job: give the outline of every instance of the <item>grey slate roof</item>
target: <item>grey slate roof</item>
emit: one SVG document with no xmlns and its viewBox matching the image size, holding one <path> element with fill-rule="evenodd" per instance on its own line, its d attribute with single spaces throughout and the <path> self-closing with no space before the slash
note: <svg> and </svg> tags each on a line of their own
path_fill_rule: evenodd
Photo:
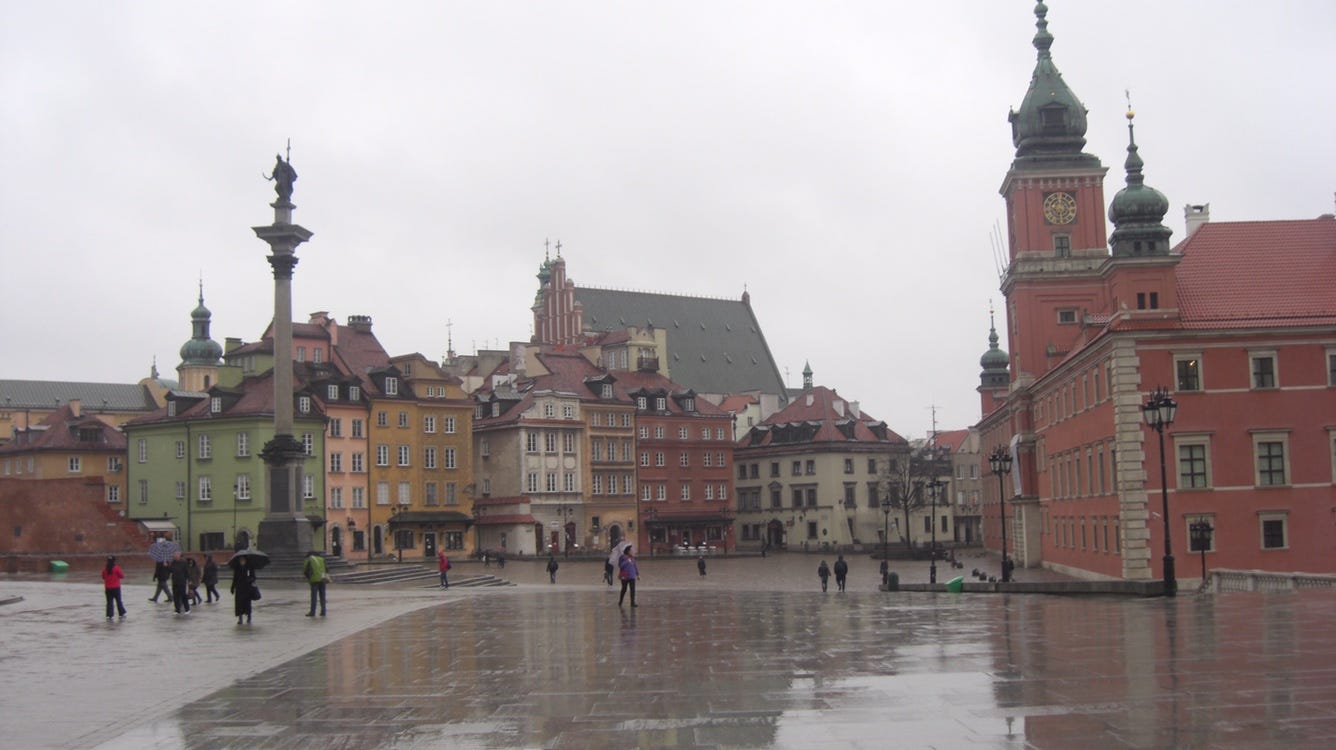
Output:
<svg viewBox="0 0 1336 750">
<path fill-rule="evenodd" d="M 667 338 L 669 377 L 674 381 L 708 394 L 729 394 L 753 391 L 784 395 L 785 390 L 782 378 L 750 306 L 744 301 L 577 287 L 574 296 L 582 306 L 584 328 L 598 331 L 620 330 L 631 326 L 665 329 Z"/>
<path fill-rule="evenodd" d="M 58 381 L 15 380 L 0 380 L 0 408 L 19 409 L 26 408 L 49 409 L 76 399 L 80 400 L 83 408 L 88 410 L 129 411 L 151 411 L 157 408 L 148 391 L 141 384 L 97 383 Z"/>
</svg>

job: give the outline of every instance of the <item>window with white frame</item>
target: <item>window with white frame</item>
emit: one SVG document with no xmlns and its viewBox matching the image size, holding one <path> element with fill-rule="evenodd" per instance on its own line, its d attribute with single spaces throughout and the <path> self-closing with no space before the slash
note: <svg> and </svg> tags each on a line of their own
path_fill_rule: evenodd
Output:
<svg viewBox="0 0 1336 750">
<path fill-rule="evenodd" d="M 1263 511 L 1258 513 L 1260 540 L 1260 547 L 1265 550 L 1288 549 L 1289 545 L 1288 530 L 1288 514 L 1284 511 Z"/>
<path fill-rule="evenodd" d="M 444 468 L 448 470 L 453 470 L 457 468 L 457 449 L 453 447 L 447 447 L 444 451 Z"/>
<path fill-rule="evenodd" d="M 569 419 L 573 419 L 575 416 L 575 409 L 573 404 L 565 403 L 567 404 L 563 404 L 563 418 Z"/>
<path fill-rule="evenodd" d="M 377 444 L 375 449 L 376 451 L 376 466 L 382 467 L 389 466 L 389 448 L 387 444 Z"/>
<path fill-rule="evenodd" d="M 202 434 L 198 436 L 198 458 L 202 460 L 206 460 L 211 458 L 211 437 L 207 434 Z"/>
<path fill-rule="evenodd" d="M 1201 366 L 1201 353 L 1174 354 L 1175 383 L 1177 391 L 1199 391 L 1203 389 Z"/>
<path fill-rule="evenodd" d="M 82 457 L 78 455 L 72 455 L 68 457 L 67 464 L 68 471 L 71 473 L 80 473 L 82 470 Z"/>
<path fill-rule="evenodd" d="M 398 445 L 397 450 L 398 466 L 403 467 L 411 466 L 411 446 L 407 445 Z"/>
<path fill-rule="evenodd" d="M 357 509 L 366 508 L 365 488 L 358 486 L 352 487 L 352 508 Z"/>
<path fill-rule="evenodd" d="M 662 484 L 656 485 L 656 500 L 662 501 L 666 499 L 666 485 Z"/>
<path fill-rule="evenodd" d="M 645 440 L 649 439 L 649 430 L 648 426 L 640 426 L 638 432 L 638 439 Z"/>
<path fill-rule="evenodd" d="M 1256 432 L 1252 434 L 1255 462 L 1255 483 L 1257 487 L 1280 486 L 1288 485 L 1290 476 L 1288 442 L 1288 432 Z"/>
<path fill-rule="evenodd" d="M 119 456 L 109 456 L 107 459 L 107 471 L 111 473 L 121 472 L 122 468 L 122 458 Z"/>
<path fill-rule="evenodd" d="M 665 397 L 660 396 L 655 398 L 655 410 L 662 412 L 667 410 L 666 401 Z"/>
<path fill-rule="evenodd" d="M 348 399 L 351 401 L 359 401 L 361 397 L 360 392 L 360 386 L 353 385 L 355 386 L 349 386 L 348 391 Z"/>
<path fill-rule="evenodd" d="M 332 473 L 343 473 L 343 454 L 340 452 L 331 452 L 329 455 L 329 471 Z"/>
<path fill-rule="evenodd" d="M 149 496 L 149 484 L 147 479 L 138 479 L 138 500 L 140 504 L 147 504 Z"/>
<path fill-rule="evenodd" d="M 641 487 L 641 501 L 647 501 L 651 500 L 652 496 L 652 490 L 651 485 L 647 484 L 643 484 Z"/>
<path fill-rule="evenodd" d="M 198 502 L 203 503 L 211 502 L 212 498 L 212 484 L 211 477 L 207 476 L 202 476 L 198 478 Z"/>
<path fill-rule="evenodd" d="M 714 485 L 706 484 L 704 488 L 704 501 L 712 501 L 714 498 Z"/>
<path fill-rule="evenodd" d="M 398 395 L 399 389 L 399 381 L 397 377 L 391 377 L 385 377 L 385 394 L 391 396 Z"/>
<path fill-rule="evenodd" d="M 251 483 L 249 474 L 238 474 L 235 479 L 234 488 L 237 501 L 249 501 L 251 498 Z"/>
<path fill-rule="evenodd" d="M 664 452 L 655 452 L 655 467 L 662 467 L 666 465 L 665 456 Z"/>
<path fill-rule="evenodd" d="M 576 452 L 575 443 L 576 445 L 576 434 L 572 432 L 566 432 L 562 434 L 563 453 L 572 454 Z"/>
<path fill-rule="evenodd" d="M 299 413 L 306 414 L 310 413 L 311 409 L 311 397 L 304 395 L 298 398 L 298 409 Z"/>
<path fill-rule="evenodd" d="M 636 405 L 637 409 L 642 411 L 647 410 L 648 406 L 648 402 L 646 396 L 636 396 Z"/>
<path fill-rule="evenodd" d="M 357 418 L 353 418 L 351 421 L 351 438 L 362 438 L 365 436 L 364 431 L 364 420 Z"/>
<path fill-rule="evenodd" d="M 429 506 L 435 506 L 439 505 L 438 486 L 437 482 L 432 481 L 424 482 L 424 505 Z"/>
<path fill-rule="evenodd" d="M 555 472 L 547 472 L 545 486 L 547 492 L 557 492 L 559 487 L 558 480 L 558 474 Z"/>
<path fill-rule="evenodd" d="M 1176 434 L 1173 439 L 1177 456 L 1178 476 L 1177 489 L 1204 489 L 1211 487 L 1211 479 L 1209 459 L 1210 438 L 1206 435 Z M 1100 482 L 1103 486 L 1103 458 L 1101 450 L 1100 461 L 1101 475 Z"/>
<path fill-rule="evenodd" d="M 408 428 L 410 422 L 409 413 L 406 411 L 400 411 L 398 414 L 398 428 Z"/>
<path fill-rule="evenodd" d="M 525 434 L 526 448 L 526 453 L 537 453 L 539 449 L 538 446 L 539 441 L 537 432 L 530 431 Z"/>
<path fill-rule="evenodd" d="M 1251 388 L 1256 389 L 1275 389 L 1278 385 L 1277 359 L 1275 351 L 1250 351 L 1249 355 L 1251 375 Z"/>
<path fill-rule="evenodd" d="M 437 468 L 437 448 L 433 446 L 427 446 L 424 450 L 424 469 L 433 470 Z"/>
<path fill-rule="evenodd" d="M 120 493 L 120 485 L 112 483 L 107 485 L 106 501 L 109 503 L 119 503 L 121 498 Z"/>
<path fill-rule="evenodd" d="M 313 445 L 314 447 L 313 433 L 309 432 L 304 432 L 301 439 L 304 455 L 309 456 L 314 455 Z"/>
<path fill-rule="evenodd" d="M 539 476 L 537 472 L 529 472 L 526 476 L 526 491 L 530 493 L 535 493 L 539 491 Z"/>
<path fill-rule="evenodd" d="M 603 477 L 597 473 L 593 473 L 591 480 L 591 494 L 596 495 L 603 495 Z"/>
<path fill-rule="evenodd" d="M 609 383 L 605 383 L 601 385 L 600 393 L 600 397 L 605 400 L 614 398 L 613 385 Z"/>
<path fill-rule="evenodd" d="M 691 498 L 691 489 L 690 484 L 681 482 L 679 492 L 679 499 L 683 501 L 689 501 Z"/>
<path fill-rule="evenodd" d="M 432 415 L 427 415 L 423 417 L 424 433 L 431 434 L 436 433 L 436 417 Z"/>
<path fill-rule="evenodd" d="M 329 420 L 328 433 L 330 437 L 339 438 L 343 435 L 341 418 L 332 418 Z"/>
<path fill-rule="evenodd" d="M 148 459 L 148 444 L 146 439 L 141 438 L 137 440 L 137 463 L 146 463 Z"/>
<path fill-rule="evenodd" d="M 305 474 L 303 477 L 303 499 L 309 500 L 315 498 L 315 477 L 311 474 Z"/>
<path fill-rule="evenodd" d="M 405 481 L 398 482 L 398 504 L 401 506 L 406 506 L 411 504 L 411 482 Z"/>
<path fill-rule="evenodd" d="M 679 467 L 690 467 L 689 455 L 688 451 L 681 451 L 679 458 Z"/>
<path fill-rule="evenodd" d="M 365 473 L 365 467 L 364 454 L 360 452 L 353 452 L 351 455 L 351 471 L 354 473 Z"/>
<path fill-rule="evenodd" d="M 445 504 L 451 506 L 456 505 L 458 501 L 457 484 L 454 482 L 445 482 Z"/>
<path fill-rule="evenodd" d="M 377 505 L 390 505 L 390 489 L 388 481 L 378 481 L 376 485 L 376 501 Z"/>
<path fill-rule="evenodd" d="M 490 478 L 484 477 L 481 484 L 482 490 L 482 496 L 487 497 L 491 495 L 491 483 Z"/>
<path fill-rule="evenodd" d="M 388 412 L 381 410 L 376 412 L 376 426 L 383 428 L 388 426 Z"/>
<path fill-rule="evenodd" d="M 339 392 L 337 384 L 331 384 L 327 386 L 326 399 L 328 401 L 334 401 L 338 400 L 338 394 Z"/>
<path fill-rule="evenodd" d="M 678 433 L 678 440 L 687 440 L 689 433 L 687 426 L 679 426 Z"/>
<path fill-rule="evenodd" d="M 728 500 L 727 485 L 725 484 L 718 484 L 717 496 L 718 500 L 723 501 Z M 756 505 L 759 507 L 759 497 Z"/>
<path fill-rule="evenodd" d="M 452 416 L 446 416 L 443 420 L 443 432 L 446 434 L 454 434 L 456 431 L 456 418 Z"/>
<path fill-rule="evenodd" d="M 650 464 L 649 455 L 650 455 L 648 451 L 641 451 L 639 464 L 643 467 L 648 467 Z"/>
<path fill-rule="evenodd" d="M 547 418 L 551 418 L 555 416 L 555 405 L 549 401 L 543 403 L 542 409 L 543 417 Z"/>
</svg>

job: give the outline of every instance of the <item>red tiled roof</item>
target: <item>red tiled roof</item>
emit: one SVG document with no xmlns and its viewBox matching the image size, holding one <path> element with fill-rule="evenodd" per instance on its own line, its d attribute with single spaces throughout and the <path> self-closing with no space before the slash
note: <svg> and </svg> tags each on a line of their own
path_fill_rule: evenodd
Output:
<svg viewBox="0 0 1336 750">
<path fill-rule="evenodd" d="M 724 410 L 733 413 L 737 413 L 745 410 L 748 406 L 759 403 L 759 398 L 752 395 L 730 395 L 722 400 L 719 406 Z"/>
<path fill-rule="evenodd" d="M 969 431 L 963 430 L 940 431 L 936 433 L 936 441 L 939 446 L 943 446 L 948 448 L 953 452 L 958 451 L 961 446 L 968 437 Z"/>
<path fill-rule="evenodd" d="M 1197 328 L 1228 324 L 1232 326 L 1319 324 L 1336 321 L 1336 218 L 1303 220 L 1206 223 L 1174 250 L 1184 256 L 1177 269 L 1179 304 L 1184 327 Z"/>
<path fill-rule="evenodd" d="M 849 438 L 839 431 L 838 425 L 854 422 L 853 442 L 882 442 L 872 431 L 870 426 L 880 422 L 865 412 L 860 412 L 857 418 L 853 415 L 850 404 L 831 389 L 821 386 L 814 386 L 810 392 L 799 393 L 788 406 L 766 419 L 759 427 L 775 427 L 788 424 L 805 423 L 818 425 L 817 430 L 807 442 L 850 442 Z M 886 430 L 886 442 L 905 443 L 904 438 L 888 428 Z M 769 444 L 772 435 L 767 433 L 760 442 L 751 445 Z"/>
</svg>

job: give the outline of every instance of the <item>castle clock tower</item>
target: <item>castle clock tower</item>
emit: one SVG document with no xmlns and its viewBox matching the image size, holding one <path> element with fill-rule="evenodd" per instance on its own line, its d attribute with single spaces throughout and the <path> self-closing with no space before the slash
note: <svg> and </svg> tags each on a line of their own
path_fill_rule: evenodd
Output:
<svg viewBox="0 0 1336 750">
<path fill-rule="evenodd" d="M 1006 203 L 1010 262 L 1002 286 L 1008 302 L 1007 314 L 1012 376 L 1040 376 L 1061 359 L 1079 334 L 1082 311 L 1103 309 L 1106 304 L 1098 267 L 1108 258 L 1102 181 L 1107 170 L 1095 156 L 1084 152 L 1088 111 L 1064 81 L 1050 54 L 1054 37 L 1047 29 L 1047 6 L 1041 2 L 1035 6 L 1037 32 L 1032 40 L 1038 56 L 1030 84 L 1019 109 L 1009 112 L 1015 157 L 1000 189 Z"/>
</svg>

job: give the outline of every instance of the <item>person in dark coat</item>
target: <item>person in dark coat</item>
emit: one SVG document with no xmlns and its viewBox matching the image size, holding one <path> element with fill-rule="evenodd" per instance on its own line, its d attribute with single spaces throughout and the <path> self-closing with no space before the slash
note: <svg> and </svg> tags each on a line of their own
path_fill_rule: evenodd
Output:
<svg viewBox="0 0 1336 750">
<path fill-rule="evenodd" d="M 153 575 L 156 586 L 154 594 L 148 601 L 155 603 L 159 602 L 159 596 L 164 594 L 170 599 L 171 595 L 169 587 L 170 573 L 169 565 L 165 562 L 156 562 Z"/>
<path fill-rule="evenodd" d="M 169 570 L 172 600 L 174 608 L 176 614 L 190 614 L 191 604 L 191 599 L 188 593 L 189 573 L 189 565 L 178 550 L 173 555 Z"/>
<path fill-rule="evenodd" d="M 848 567 L 847 563 L 844 559 L 841 553 L 834 565 L 834 572 L 838 591 L 844 592 L 845 590 Z"/>
<path fill-rule="evenodd" d="M 549 574 L 550 582 L 554 584 L 556 583 L 556 576 L 559 565 L 555 559 L 554 555 L 549 555 L 549 560 L 546 566 L 546 569 Z"/>
<path fill-rule="evenodd" d="M 638 569 L 631 546 L 627 546 L 620 557 L 618 566 L 621 583 L 621 591 L 618 603 L 621 607 L 629 588 L 631 598 L 631 607 L 638 607 L 636 600 L 636 582 L 638 578 Z"/>
<path fill-rule="evenodd" d="M 822 592 L 827 592 L 828 580 L 830 576 L 830 569 L 824 559 L 819 565 L 817 573 L 821 581 Z"/>
<path fill-rule="evenodd" d="M 197 605 L 202 602 L 202 598 L 198 593 L 198 589 L 202 579 L 202 573 L 196 561 L 193 557 L 186 557 L 187 568 L 188 586 L 187 594 L 192 605 Z"/>
<path fill-rule="evenodd" d="M 206 554 L 205 560 L 202 572 L 202 582 L 206 589 L 206 603 L 212 603 L 216 600 L 221 600 L 221 596 L 216 587 L 218 580 L 219 572 L 217 563 L 214 559 L 211 554 Z"/>
<path fill-rule="evenodd" d="M 253 596 L 256 588 L 256 577 L 255 570 L 249 565 L 246 556 L 239 556 L 233 566 L 233 578 L 230 590 L 234 595 L 234 611 L 240 625 L 243 617 L 248 625 L 251 621 Z"/>
<path fill-rule="evenodd" d="M 698 557 L 697 566 L 699 574 L 702 578 L 706 576 L 706 562 L 705 557 L 702 555 Z"/>
</svg>

